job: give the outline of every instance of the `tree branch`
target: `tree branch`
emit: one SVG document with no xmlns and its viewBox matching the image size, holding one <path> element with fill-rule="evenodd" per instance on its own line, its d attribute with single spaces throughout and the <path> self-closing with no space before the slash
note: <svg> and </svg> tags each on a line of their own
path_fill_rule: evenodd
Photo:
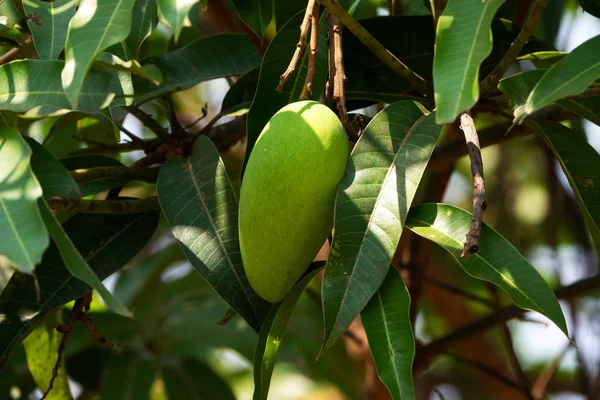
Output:
<svg viewBox="0 0 600 400">
<path fill-rule="evenodd" d="M 312 97 L 312 85 L 313 79 L 316 73 L 316 56 L 318 52 L 318 46 L 319 14 L 319 7 L 317 2 L 312 10 L 311 21 L 311 26 L 310 47 L 308 55 L 308 69 L 304 85 L 299 99 L 308 99 Z"/>
<path fill-rule="evenodd" d="M 167 141 L 169 138 L 167 131 L 150 115 L 146 113 L 138 107 L 134 106 L 125 106 L 124 109 L 136 117 L 140 121 L 148 128 L 152 131 L 163 141 Z"/>
<path fill-rule="evenodd" d="M 81 213 L 96 214 L 125 214 L 142 213 L 152 211 L 159 209 L 159 205 L 157 197 L 153 197 L 142 199 L 99 200 L 94 200 L 72 199 L 54 196 L 46 200 L 49 207 L 54 210 L 61 211 L 73 211 Z"/>
<path fill-rule="evenodd" d="M 156 182 L 159 170 L 159 167 L 151 168 L 130 167 L 114 166 L 110 166 L 108 167 L 98 167 L 74 170 L 69 172 L 72 178 L 76 181 L 87 181 L 100 178 L 109 177 L 115 177 L 130 180 L 138 180 L 148 182 Z"/>
</svg>

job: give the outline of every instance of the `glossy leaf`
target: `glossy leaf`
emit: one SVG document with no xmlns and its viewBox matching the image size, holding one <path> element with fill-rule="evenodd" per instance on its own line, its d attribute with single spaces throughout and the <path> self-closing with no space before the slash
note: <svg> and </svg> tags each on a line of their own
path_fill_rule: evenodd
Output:
<svg viewBox="0 0 600 400">
<path fill-rule="evenodd" d="M 56 330 L 55 326 L 62 324 L 63 320 L 62 315 L 62 310 L 58 309 L 47 315 L 43 320 L 27 337 L 24 341 L 24 347 L 26 351 L 27 361 L 28 367 L 39 389 L 43 392 L 47 390 L 57 358 L 59 346 L 63 335 Z M 68 400 L 72 398 L 69 386 L 67 373 L 65 367 L 65 360 L 63 357 L 52 388 L 47 398 L 49 400 Z"/>
<path fill-rule="evenodd" d="M 529 95 L 523 112 L 528 115 L 541 108 L 559 99 L 570 96 L 576 95 L 582 92 L 600 77 L 600 36 L 597 36 L 583 43 L 550 68 L 539 81 Z"/>
<path fill-rule="evenodd" d="M 324 262 L 312 264 L 310 270 L 294 287 L 285 298 L 282 302 L 272 305 L 270 310 L 262 326 L 260 331 L 254 358 L 254 383 L 255 387 L 254 391 L 253 400 L 267 400 L 269 388 L 273 370 L 281 342 L 285 334 L 290 317 L 295 306 L 304 290 L 311 280 L 323 268 Z"/>
<path fill-rule="evenodd" d="M 0 109 L 18 112 L 23 112 L 42 105 L 54 106 L 61 109 L 70 109 L 71 105 L 62 86 L 61 79 L 61 72 L 65 64 L 63 61 L 39 60 L 18 60 L 0 66 Z M 102 72 L 91 72 L 82 87 L 79 96 L 79 109 L 99 109 L 105 107 L 114 95 L 110 94 L 108 90 L 112 77 L 109 73 Z"/>
<path fill-rule="evenodd" d="M 9 27 L 3 24 L 0 24 L 0 42 L 4 42 L 8 41 L 11 45 L 12 44 L 19 46 L 24 46 L 25 44 L 24 39 L 20 31 L 15 28 Z"/>
<path fill-rule="evenodd" d="M 156 370 L 153 360 L 146 356 L 132 351 L 127 351 L 120 354 L 113 354 L 105 367 L 100 386 L 100 395 L 102 399 L 121 400 L 143 400 L 149 398 L 152 385 L 154 381 Z"/>
<path fill-rule="evenodd" d="M 158 23 L 158 9 L 157 0 L 135 0 L 131 30 L 125 41 L 133 59 L 138 59 L 142 43 L 151 33 L 156 27 Z"/>
<path fill-rule="evenodd" d="M 31 168 L 30 164 L 31 150 L 18 131 L 8 128 L 0 128 L 0 239 L 0 253 L 6 256 L 16 269 L 23 272 L 31 272 L 40 261 L 43 253 L 48 246 L 49 242 L 46 229 L 43 223 L 37 204 L 38 199 L 42 197 L 42 189 Z"/>
<path fill-rule="evenodd" d="M 96 57 L 105 49 L 127 38 L 131 28 L 132 14 L 134 0 L 82 0 L 77 11 L 71 20 L 68 30 L 65 49 L 65 66 L 61 74 L 63 86 L 68 99 L 74 109 L 81 109 L 81 95 L 84 81 L 91 66 Z"/>
<path fill-rule="evenodd" d="M 77 169 L 83 169 L 107 166 L 124 166 L 121 162 L 109 157 L 98 155 L 90 155 L 88 156 L 79 156 L 63 158 L 60 161 L 69 172 Z M 126 184 L 127 180 L 115 177 L 101 177 L 80 182 L 77 185 L 83 197 L 109 190 Z"/>
<path fill-rule="evenodd" d="M 191 358 L 187 358 L 180 360 L 174 360 L 164 365 L 162 369 L 162 373 L 167 394 L 170 399 L 185 399 L 200 400 L 204 399 L 235 400 L 236 398 L 228 384 L 224 381 L 213 371 L 205 364 Z"/>
<path fill-rule="evenodd" d="M 354 148 L 343 179 L 338 189 L 335 208 L 334 235 L 324 276 L 322 290 L 325 325 L 325 340 L 321 353 L 328 349 L 336 340 L 340 338 L 377 290 L 383 281 L 400 238 L 406 216 L 424 171 L 442 128 L 435 125 L 435 114 L 423 115 L 427 111 L 415 103 L 403 100 L 389 106 L 379 113 L 369 124 Z"/>
<path fill-rule="evenodd" d="M 531 120 L 526 123 L 539 135 L 553 152 L 567 178 L 591 233 L 598 254 L 600 254 L 600 154 L 589 144 L 584 136 L 576 135 L 572 130 L 557 122 L 542 120 Z"/>
<path fill-rule="evenodd" d="M 199 0 L 179 0 L 175 1 L 171 0 L 158 0 L 158 8 L 161 15 L 174 33 L 175 41 L 176 43 L 178 40 L 186 18 L 190 10 Z"/>
<path fill-rule="evenodd" d="M 361 320 L 365 329 L 371 351 L 379 377 L 388 389 L 394 400 L 411 399 L 415 397 L 412 373 L 412 365 L 415 353 L 415 343 L 410 318 L 410 296 L 402 278 L 399 273 L 394 267 L 390 267 L 385 280 L 377 292 L 371 299 L 361 314 Z"/>
<path fill-rule="evenodd" d="M 261 40 L 272 18 L 274 13 L 273 0 L 233 0 L 233 3 L 240 17 L 244 22 Z"/>
<path fill-rule="evenodd" d="M 92 290 L 89 286 L 71 275 L 64 263 L 56 245 L 52 243 L 44 254 L 41 265 L 35 270 L 40 288 L 40 301 L 36 301 L 36 291 L 33 277 L 20 273 L 14 273 L 0 296 L 0 311 L 5 317 L 0 323 L 0 370 L 4 366 L 11 352 L 41 320 L 50 311 L 83 295 Z M 140 214 L 112 215 L 77 214 L 63 224 L 63 228 L 72 240 L 76 248 L 100 280 L 104 279 L 127 263 L 145 246 L 153 234 L 158 222 L 158 212 Z"/>
<path fill-rule="evenodd" d="M 27 23 L 32 35 L 35 48 L 41 60 L 56 60 L 64 48 L 66 40 L 69 22 L 75 13 L 77 0 L 56 0 L 51 2 L 40 0 L 23 0 L 22 4 L 27 15 L 36 12 L 40 25 L 30 18 Z"/>
<path fill-rule="evenodd" d="M 279 84 L 280 76 L 287 68 L 295 50 L 300 32 L 300 25 L 304 14 L 302 11 L 289 21 L 285 25 L 272 40 L 264 55 L 260 69 L 258 85 L 255 96 L 247 117 L 247 143 L 245 159 L 246 163 L 257 139 L 265 125 L 276 112 L 289 103 L 298 101 L 303 87 L 307 71 L 308 62 L 306 52 L 301 56 L 296 68 L 296 72 L 289 78 L 280 93 L 275 90 Z M 318 100 L 324 90 L 328 71 L 327 56 L 327 40 L 326 36 L 327 28 L 325 18 L 321 18 L 319 30 L 318 52 L 316 58 L 316 74 L 313 80 L 313 99 Z"/>
<path fill-rule="evenodd" d="M 215 147 L 207 136 L 200 136 L 195 142 L 191 157 L 186 160 L 177 159 L 167 162 L 161 169 L 157 183 L 158 196 L 161 206 L 173 233 L 191 264 L 222 297 L 257 331 L 268 311 L 268 303 L 257 295 L 251 287 L 244 273 L 238 240 L 237 217 L 237 201 L 223 164 Z"/>
<path fill-rule="evenodd" d="M 486 224 L 482 224 L 481 233 L 478 252 L 463 258 L 460 257 L 466 235 L 470 228 L 471 214 L 457 207 L 444 204 L 424 204 L 412 208 L 406 222 L 406 226 L 415 233 L 438 244 L 448 251 L 460 264 L 465 271 L 473 277 L 493 283 L 505 291 L 517 306 L 524 309 L 536 311 L 545 315 L 552 321 L 568 336 L 567 326 L 560 306 L 554 293 L 534 267 L 505 239 L 497 232 Z"/>
<path fill-rule="evenodd" d="M 433 71 L 434 81 L 437 123 L 452 123 L 459 114 L 473 106 L 479 98 L 479 71 L 480 65 L 492 50 L 492 37 L 490 27 L 495 13 L 505 0 L 450 0 L 438 21 Z"/>
</svg>

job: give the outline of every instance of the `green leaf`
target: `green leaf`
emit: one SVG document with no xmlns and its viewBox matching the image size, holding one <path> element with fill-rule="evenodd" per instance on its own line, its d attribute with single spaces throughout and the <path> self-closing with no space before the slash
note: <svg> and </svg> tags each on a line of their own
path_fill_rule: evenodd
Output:
<svg viewBox="0 0 600 400">
<path fill-rule="evenodd" d="M 476 103 L 479 97 L 479 66 L 492 51 L 492 37 L 490 27 L 495 13 L 505 0 L 450 0 L 438 21 L 433 71 L 434 82 L 437 123 L 452 123 L 460 113 L 468 109 Z"/>
<path fill-rule="evenodd" d="M 98 155 L 86 155 L 84 156 L 78 156 L 63 158 L 60 161 L 69 172 L 77 169 L 83 169 L 107 166 L 124 166 L 121 162 L 109 157 Z M 125 185 L 128 181 L 124 179 L 113 177 L 101 177 L 77 183 L 82 197 L 102 192 L 117 187 Z"/>
<path fill-rule="evenodd" d="M 71 21 L 69 25 L 65 49 L 65 66 L 61 74 L 63 87 L 73 109 L 81 109 L 81 95 L 84 81 L 93 62 L 100 52 L 113 45 L 127 38 L 131 28 L 132 14 L 134 0 L 104 0 L 99 2 L 95 0 L 82 0 L 77 11 Z"/>
<path fill-rule="evenodd" d="M 587 12 L 596 17 L 600 18 L 600 1 L 598 0 L 579 0 L 579 2 L 583 10 Z"/>
<path fill-rule="evenodd" d="M 260 64 L 260 59 L 254 46 L 249 40 L 248 35 L 234 34 L 218 34 L 199 39 L 174 51 L 151 57 L 145 60 L 145 64 L 153 64 L 159 68 L 163 76 L 162 84 L 158 88 L 146 81 L 136 81 L 136 93 L 146 94 L 141 99 L 179 90 L 190 88 L 203 81 L 214 79 L 227 76 L 244 74 Z"/>
<path fill-rule="evenodd" d="M 109 360 L 104 370 L 100 386 L 101 398 L 115 400 L 144 400 L 150 398 L 150 390 L 154 381 L 156 371 L 156 367 L 153 360 L 143 354 L 139 354 L 132 351 L 127 351 L 120 354 L 114 354 Z"/>
<path fill-rule="evenodd" d="M 187 16 L 190 10 L 199 0 L 179 0 L 175 1 L 171 0 L 158 0 L 158 9 L 162 17 L 174 33 L 175 42 L 177 42 Z"/>
<path fill-rule="evenodd" d="M 194 359 L 187 358 L 182 360 L 173 360 L 165 364 L 162 369 L 162 373 L 167 393 L 169 399 L 204 399 L 235 400 L 236 398 L 227 383 L 223 381 L 220 377 L 205 364 Z"/>
<path fill-rule="evenodd" d="M 254 382 L 255 386 L 253 400 L 266 400 L 267 398 L 272 374 L 281 342 L 286 331 L 288 322 L 295 306 L 304 290 L 311 280 L 324 266 L 323 262 L 312 264 L 309 271 L 294 287 L 282 302 L 272 305 L 270 310 L 262 326 L 260 331 L 254 358 Z"/>
<path fill-rule="evenodd" d="M 11 44 L 13 43 L 19 46 L 24 46 L 25 42 L 22 35 L 20 31 L 14 28 L 8 27 L 4 24 L 0 24 L 0 43 L 5 41 L 1 39 L 6 39 Z"/>
<path fill-rule="evenodd" d="M 567 53 L 562 52 L 558 51 L 541 51 L 524 54 L 516 59 L 520 61 L 526 60 L 530 61 L 539 68 L 549 68 L 564 57 Z"/>
<path fill-rule="evenodd" d="M 23 6 L 28 16 L 35 12 L 41 23 L 40 25 L 30 18 L 27 23 L 32 35 L 35 48 L 41 60 L 57 60 L 63 49 L 66 41 L 69 22 L 75 13 L 77 0 L 56 0 L 51 2 L 40 0 L 23 0 Z"/>
<path fill-rule="evenodd" d="M 63 320 L 62 315 L 62 310 L 58 309 L 47 315 L 43 320 L 27 337 L 24 341 L 24 345 L 26 352 L 28 367 L 39 389 L 43 392 L 47 390 L 57 358 L 59 351 L 59 347 L 63 334 L 56 331 L 55 326 L 62 324 Z M 70 391 L 67 374 L 65 367 L 65 360 L 63 357 L 51 391 L 46 399 L 51 400 L 67 400 L 73 398 Z"/>
<path fill-rule="evenodd" d="M 379 377 L 388 389 L 394 400 L 409 399 L 414 399 L 415 395 L 412 376 L 412 364 L 415 353 L 415 343 L 410 320 L 410 296 L 401 276 L 394 267 L 390 267 L 386 277 L 378 291 L 371 299 L 361 314 L 361 320 L 366 332 L 371 352 L 373 356 Z"/>
<path fill-rule="evenodd" d="M 156 27 L 158 23 L 158 8 L 156 0 L 135 0 L 131 30 L 125 41 L 133 59 L 138 59 L 142 43 L 151 33 Z"/>
<path fill-rule="evenodd" d="M 561 98 L 576 95 L 582 92 L 600 77 L 600 36 L 597 36 L 583 43 L 550 68 L 539 81 L 529 95 L 524 110 L 524 114 L 528 115 L 541 108 Z"/>
<path fill-rule="evenodd" d="M 63 61 L 39 60 L 18 60 L 0 66 L 0 109 L 18 112 L 24 112 L 35 107 L 46 105 L 64 109 L 70 109 L 71 105 L 62 86 L 61 79 L 61 72 L 65 64 Z M 104 72 L 91 72 L 82 87 L 79 96 L 79 109 L 97 109 L 104 108 L 110 101 L 114 95 L 108 92 L 112 76 Z"/>
<path fill-rule="evenodd" d="M 273 0 L 232 0 L 241 19 L 258 37 L 262 39 L 267 27 L 273 18 L 274 10 Z"/>
<path fill-rule="evenodd" d="M 542 120 L 530 120 L 526 123 L 541 137 L 551 150 L 559 162 L 567 178 L 594 240 L 597 254 L 600 254 L 600 154 L 589 144 L 584 136 L 574 134 L 572 130 L 557 122 Z"/>
<path fill-rule="evenodd" d="M 191 157 L 185 160 L 175 159 L 168 162 L 162 167 L 157 182 L 158 198 L 173 233 L 194 268 L 257 332 L 268 310 L 268 303 L 259 297 L 250 286 L 243 269 L 238 240 L 237 217 L 238 204 L 224 166 L 215 147 L 207 136 L 200 136 L 195 142 Z"/>
<path fill-rule="evenodd" d="M 16 128 L 18 125 L 19 115 L 16 113 L 9 111 L 0 111 L 0 128 Z"/>
<path fill-rule="evenodd" d="M 567 326 L 560 306 L 554 293 L 534 267 L 505 239 L 497 232 L 486 224 L 482 224 L 478 252 L 463 258 L 460 257 L 466 235 L 469 231 L 472 215 L 457 207 L 444 204 L 424 204 L 412 208 L 406 221 L 406 226 L 415 233 L 438 244 L 448 251 L 468 274 L 476 278 L 490 282 L 503 289 L 517 306 L 524 309 L 536 311 L 543 314 L 553 322 L 568 336 Z"/>
<path fill-rule="evenodd" d="M 30 166 L 31 149 L 16 130 L 8 128 L 0 128 L 0 239 L 0 252 L 8 258 L 11 263 L 17 270 L 28 273 L 33 271 L 34 267 L 39 263 L 45 250 L 49 243 L 47 232 L 38 209 L 37 202 L 42 195 L 42 189 Z"/>
<path fill-rule="evenodd" d="M 391 105 L 376 115 L 366 128 L 353 150 L 343 179 L 338 189 L 335 208 L 334 235 L 324 276 L 322 290 L 325 326 L 325 339 L 321 353 L 325 352 L 335 341 L 341 337 L 383 282 L 400 238 L 405 219 L 420 181 L 442 128 L 436 125 L 434 114 L 425 115 L 426 111 L 415 102 L 401 101 Z"/>
<path fill-rule="evenodd" d="M 0 296 L 0 313 L 6 317 L 0 322 L 0 369 L 2 369 L 14 347 L 35 327 L 48 312 L 89 292 L 91 288 L 71 275 L 64 263 L 56 245 L 52 242 L 36 271 L 40 289 L 40 301 L 36 301 L 36 290 L 33 277 L 20 273 L 14 273 Z M 112 215 L 77 214 L 63 224 L 63 229 L 72 240 L 77 250 L 100 279 L 104 279 L 130 261 L 148 242 L 153 234 L 158 222 L 158 212 L 140 214 Z"/>
<path fill-rule="evenodd" d="M 157 86 L 159 83 L 151 78 L 146 70 L 141 66 L 137 60 L 133 60 L 125 61 L 114 55 L 114 54 L 103 52 L 98 55 L 93 65 L 93 70 L 108 71 L 114 71 L 125 72 L 129 74 L 133 74 L 150 81 Z M 131 78 L 129 78 L 130 82 Z"/>
<path fill-rule="evenodd" d="M 226 94 L 222 102 L 221 109 L 221 114 L 229 114 L 240 110 L 243 108 L 249 108 L 253 99 L 257 88 L 260 69 L 257 67 L 248 72 L 233 84 Z"/>
<path fill-rule="evenodd" d="M 12 356 L 10 361 L 6 366 L 0 375 L 0 397 L 7 399 L 12 399 L 11 394 L 15 392 L 15 388 L 19 390 L 22 395 L 15 400 L 27 400 L 27 394 L 31 393 L 36 389 L 36 385 L 27 365 L 26 356 L 25 351 L 23 347 L 19 347 Z"/>
<path fill-rule="evenodd" d="M 245 166 L 257 139 L 265 125 L 274 114 L 287 104 L 298 101 L 304 84 L 308 66 L 307 53 L 303 53 L 298 62 L 296 70 L 287 81 L 280 93 L 275 90 L 279 84 L 280 76 L 287 68 L 295 50 L 300 32 L 300 26 L 304 12 L 300 12 L 292 19 L 278 32 L 269 45 L 266 51 L 261 64 L 258 85 L 255 96 L 247 117 L 247 143 L 245 159 Z M 319 30 L 318 51 L 316 58 L 316 73 L 313 80 L 313 99 L 318 100 L 324 90 L 328 71 L 327 54 L 327 40 L 326 36 L 327 28 L 325 18 L 321 18 Z"/>
</svg>

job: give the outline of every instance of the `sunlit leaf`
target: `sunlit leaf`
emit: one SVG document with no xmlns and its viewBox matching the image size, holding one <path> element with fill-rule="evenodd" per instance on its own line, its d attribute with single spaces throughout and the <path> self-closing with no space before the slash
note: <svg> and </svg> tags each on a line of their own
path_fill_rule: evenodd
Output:
<svg viewBox="0 0 600 400">
<path fill-rule="evenodd" d="M 149 399 L 150 391 L 155 375 L 157 369 L 152 359 L 145 355 L 137 352 L 127 351 L 120 354 L 113 354 L 105 367 L 100 386 L 101 398 L 115 400 L 142 400 Z"/>
<path fill-rule="evenodd" d="M 108 71 L 116 71 L 125 72 L 139 76 L 152 82 L 156 85 L 158 83 L 151 78 L 146 70 L 140 65 L 138 61 L 134 60 L 125 61 L 114 55 L 109 53 L 103 52 L 98 55 L 93 65 L 93 70 Z"/>
<path fill-rule="evenodd" d="M 207 398 L 223 400 L 235 400 L 236 398 L 228 384 L 221 379 L 218 375 L 205 364 L 191 358 L 187 358 L 180 360 L 175 360 L 165 364 L 162 368 L 162 372 L 166 390 L 169 399 L 203 399 Z"/>
<path fill-rule="evenodd" d="M 199 0 L 179 0 L 175 1 L 171 0 L 158 0 L 158 9 L 161 15 L 172 30 L 175 38 L 175 42 L 177 42 L 186 18 L 190 10 Z"/>
<path fill-rule="evenodd" d="M 233 3 L 242 21 L 256 33 L 258 37 L 262 39 L 263 35 L 272 19 L 274 10 L 273 0 L 233 0 Z"/>
<path fill-rule="evenodd" d="M 424 115 L 425 110 L 416 103 L 402 100 L 387 107 L 371 120 L 353 150 L 345 174 L 337 193 L 335 209 L 334 236 L 325 271 L 322 290 L 325 325 L 325 340 L 322 353 L 339 339 L 378 289 L 386 275 L 393 255 L 399 242 L 405 219 L 424 171 L 442 128 L 435 124 L 435 114 Z"/>
<path fill-rule="evenodd" d="M 492 228 L 482 223 L 478 252 L 463 258 L 459 257 L 463 248 L 466 235 L 469 231 L 472 218 L 471 214 L 457 207 L 444 204 L 424 204 L 412 208 L 406 221 L 406 226 L 417 234 L 438 244 L 448 251 L 468 274 L 476 278 L 490 282 L 503 289 L 517 306 L 521 308 L 536 311 L 545 315 L 552 321 L 568 336 L 567 326 L 560 306 L 554 293 L 534 267 L 515 249 L 513 245 Z"/>
<path fill-rule="evenodd" d="M 133 59 L 138 59 L 142 42 L 148 37 L 158 24 L 158 9 L 157 0 L 135 0 L 131 30 L 125 42 L 128 47 Z"/>
<path fill-rule="evenodd" d="M 23 6 L 28 16 L 33 12 L 38 16 L 35 18 L 29 18 L 27 24 L 32 34 L 34 44 L 40 59 L 47 60 L 56 60 L 64 48 L 66 40 L 69 22 L 75 13 L 77 0 L 56 0 L 51 2 L 40 0 L 23 0 Z"/>
<path fill-rule="evenodd" d="M 540 51 L 526 54 L 517 58 L 520 61 L 527 60 L 532 62 L 539 68 L 548 68 L 555 64 L 558 61 L 564 58 L 567 53 L 558 51 Z"/>
<path fill-rule="evenodd" d="M 21 46 L 25 45 L 24 39 L 20 31 L 14 28 L 8 27 L 4 24 L 0 24 L 0 42 L 4 42 L 8 41 L 11 45 L 14 42 L 15 45 Z"/>
</svg>

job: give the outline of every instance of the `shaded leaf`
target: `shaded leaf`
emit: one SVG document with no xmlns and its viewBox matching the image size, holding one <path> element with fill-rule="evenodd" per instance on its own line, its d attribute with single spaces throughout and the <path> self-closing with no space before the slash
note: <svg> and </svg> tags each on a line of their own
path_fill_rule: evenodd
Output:
<svg viewBox="0 0 600 400">
<path fill-rule="evenodd" d="M 600 18 L 600 1 L 598 0 L 579 0 L 579 2 L 583 10 L 595 16 L 596 17 Z"/>
<path fill-rule="evenodd" d="M 132 15 L 134 0 L 103 0 L 99 2 L 95 0 L 82 0 L 77 11 L 71 20 L 69 25 L 65 48 L 65 66 L 61 74 L 63 87 L 72 107 L 76 109 L 81 108 L 80 97 L 86 76 L 93 62 L 100 52 L 113 45 L 127 38 L 131 27 Z"/>
<path fill-rule="evenodd" d="M 36 23 L 31 19 L 28 19 L 27 24 L 31 32 L 36 50 L 41 60 L 56 60 L 64 48 L 66 40 L 69 22 L 75 13 L 77 0 L 56 0 L 51 2 L 40 0 L 23 0 L 23 6 L 27 15 L 30 15 L 34 11 L 37 15 L 37 20 L 42 24 Z"/>
<path fill-rule="evenodd" d="M 479 69 L 480 65 L 492 50 L 492 37 L 490 27 L 495 13 L 505 0 L 490 0 L 486 1 L 476 0 L 450 0 L 444 10 L 438 21 L 434 61 L 433 69 L 437 123 L 452 123 L 460 113 L 468 109 L 476 103 L 479 97 Z"/>
<path fill-rule="evenodd" d="M 38 199 L 42 197 L 42 189 L 31 168 L 30 164 L 31 150 L 25 141 L 16 130 L 8 128 L 0 128 L 0 239 L 0 253 L 6 256 L 16 269 L 23 272 L 31 272 L 40 261 L 49 241 L 37 204 Z"/>
<path fill-rule="evenodd" d="M 200 136 L 195 142 L 191 156 L 188 160 L 175 159 L 168 162 L 162 167 L 157 182 L 158 198 L 173 233 L 194 268 L 257 332 L 268 310 L 268 303 L 259 297 L 250 286 L 243 269 L 238 239 L 237 218 L 238 203 L 218 152 L 210 140 L 205 136 Z"/>
<path fill-rule="evenodd" d="M 415 397 L 412 373 L 412 364 L 415 353 L 415 343 L 410 320 L 410 295 L 399 273 L 394 267 L 390 267 L 385 280 L 377 292 L 371 299 L 361 314 L 361 320 L 365 329 L 371 351 L 379 377 L 386 386 L 394 400 L 411 399 Z"/>
<path fill-rule="evenodd" d="M 274 9 L 273 0 L 233 0 L 233 3 L 241 19 L 261 40 L 274 14 Z"/>
<path fill-rule="evenodd" d="M 63 158 L 60 161 L 66 168 L 69 172 L 78 169 L 83 169 L 107 166 L 124 166 L 121 162 L 109 157 L 98 155 L 78 156 Z M 109 190 L 126 184 L 127 180 L 115 177 L 100 177 L 85 181 L 79 182 L 77 185 L 83 197 Z"/>
<path fill-rule="evenodd" d="M 400 238 L 406 216 L 424 171 L 442 128 L 435 125 L 435 114 L 423 115 L 427 111 L 416 103 L 403 101 L 390 105 L 372 119 L 354 148 L 343 179 L 338 189 L 335 208 L 334 235 L 324 276 L 322 290 L 325 326 L 325 340 L 321 353 L 327 350 L 336 340 L 340 338 L 377 290 L 383 281 Z"/>
<path fill-rule="evenodd" d="M 156 370 L 153 360 L 143 354 L 139 354 L 132 351 L 127 351 L 120 354 L 114 354 L 109 360 L 104 370 L 101 382 L 100 393 L 102 399 L 121 400 L 142 400 L 149 399 L 150 394 L 150 390 L 154 381 Z"/>
<path fill-rule="evenodd" d="M 3 367 L 14 347 L 23 340 L 48 312 L 85 294 L 91 290 L 89 286 L 71 275 L 64 263 L 56 245 L 53 242 L 44 254 L 41 264 L 36 270 L 40 288 L 40 302 L 36 301 L 36 291 L 33 278 L 25 274 L 15 272 L 0 296 L 0 311 L 5 317 L 0 323 L 0 369 Z M 104 279 L 127 263 L 147 244 L 153 234 L 158 222 L 158 212 L 140 214 L 112 215 L 77 214 L 63 224 L 63 228 L 72 240 L 76 248 L 100 280 Z"/>
<path fill-rule="evenodd" d="M 191 358 L 187 358 L 182 360 L 174 360 L 165 364 L 162 368 L 162 373 L 167 394 L 170 399 L 183 399 L 200 400 L 204 399 L 235 400 L 236 398 L 227 383 L 223 381 L 220 377 L 205 364 Z"/>
<path fill-rule="evenodd" d="M 13 128 L 17 127 L 19 118 L 18 114 L 10 111 L 0 111 L 0 128 Z"/>
<path fill-rule="evenodd" d="M 158 6 L 156 0 L 135 0 L 133 11 L 133 16 L 130 34 L 125 40 L 125 42 L 130 52 L 133 59 L 138 59 L 142 42 L 148 37 L 158 24 Z"/>
<path fill-rule="evenodd" d="M 469 231 L 472 215 L 457 207 L 444 204 L 424 204 L 412 208 L 406 222 L 406 226 L 415 233 L 438 244 L 448 251 L 460 264 L 465 271 L 473 277 L 493 283 L 505 291 L 510 297 L 514 304 L 521 308 L 536 311 L 545 315 L 551 320 L 568 336 L 567 326 L 562 311 L 554 293 L 534 267 L 505 239 L 497 232 L 486 224 L 482 224 L 478 252 L 463 258 L 460 257 L 466 235 Z"/>
<path fill-rule="evenodd" d="M 223 99 L 220 112 L 223 114 L 229 114 L 237 112 L 244 108 L 249 108 L 253 99 L 257 88 L 260 69 L 257 67 L 248 72 L 235 82 L 228 91 Z"/>
<path fill-rule="evenodd" d="M 20 31 L 14 28 L 8 27 L 4 24 L 0 24 L 0 42 L 8 42 L 8 44 L 13 44 L 20 46 L 24 46 L 25 44 L 23 37 Z"/>
<path fill-rule="evenodd" d="M 12 399 L 16 388 L 20 390 L 21 396 L 13 400 L 29 400 L 27 395 L 35 390 L 36 386 L 27 364 L 25 351 L 23 347 L 19 347 L 15 351 L 10 361 L 6 366 L 0 375 L 0 397 L 8 399 Z"/>
<path fill-rule="evenodd" d="M 186 18 L 190 10 L 199 0 L 179 0 L 175 1 L 171 0 L 158 0 L 158 8 L 161 15 L 174 33 L 175 42 L 177 42 Z"/>
</svg>

